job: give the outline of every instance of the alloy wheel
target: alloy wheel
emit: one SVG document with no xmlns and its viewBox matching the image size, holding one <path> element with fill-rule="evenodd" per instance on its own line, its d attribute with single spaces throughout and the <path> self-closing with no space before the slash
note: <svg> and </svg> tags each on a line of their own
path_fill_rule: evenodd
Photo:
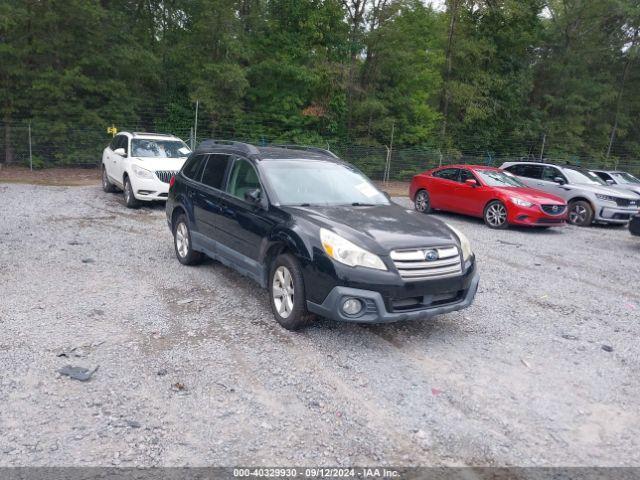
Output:
<svg viewBox="0 0 640 480">
<path fill-rule="evenodd" d="M 488 207 L 486 214 L 487 223 L 493 227 L 498 227 L 502 226 L 506 222 L 507 214 L 506 208 L 502 204 L 498 203 L 494 203 Z"/>
<path fill-rule="evenodd" d="M 429 203 L 429 198 L 427 192 L 423 191 L 420 191 L 417 195 L 415 200 L 415 204 L 416 210 L 420 212 L 424 212 L 428 209 Z"/>
<path fill-rule="evenodd" d="M 176 228 L 175 240 L 176 244 L 176 248 L 180 257 L 184 258 L 188 255 L 189 249 L 189 238 L 187 226 L 181 222 Z"/>
<path fill-rule="evenodd" d="M 283 318 L 288 318 L 293 309 L 294 303 L 294 292 L 293 279 L 291 274 L 287 267 L 283 266 L 279 266 L 274 273 L 272 285 L 272 293 L 275 307 L 279 315 Z"/>
<path fill-rule="evenodd" d="M 583 205 L 577 204 L 571 208 L 569 215 L 569 219 L 572 224 L 582 225 L 587 219 L 588 213 L 586 209 Z"/>
<path fill-rule="evenodd" d="M 127 180 L 125 184 L 124 192 L 125 200 L 128 204 L 130 202 L 131 196 L 131 185 L 129 181 Z"/>
</svg>

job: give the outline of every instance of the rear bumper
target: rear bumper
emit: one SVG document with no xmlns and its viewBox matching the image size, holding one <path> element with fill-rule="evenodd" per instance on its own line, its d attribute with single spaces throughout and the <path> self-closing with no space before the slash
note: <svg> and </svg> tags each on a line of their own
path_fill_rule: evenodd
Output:
<svg viewBox="0 0 640 480">
<path fill-rule="evenodd" d="M 601 222 L 623 224 L 627 223 L 634 215 L 638 213 L 638 208 L 608 207 L 602 207 L 597 209 L 595 217 L 595 221 Z"/>
<path fill-rule="evenodd" d="M 339 286 L 333 288 L 322 304 L 317 304 L 307 300 L 307 309 L 311 312 L 333 320 L 360 323 L 387 323 L 427 319 L 437 315 L 448 313 L 466 308 L 473 303 L 479 284 L 479 274 L 476 269 L 466 290 L 462 291 L 457 300 L 450 303 L 407 311 L 391 312 L 387 310 L 382 295 L 375 291 Z M 357 298 L 364 304 L 363 313 L 353 316 L 345 314 L 340 307 L 347 298 Z"/>
</svg>

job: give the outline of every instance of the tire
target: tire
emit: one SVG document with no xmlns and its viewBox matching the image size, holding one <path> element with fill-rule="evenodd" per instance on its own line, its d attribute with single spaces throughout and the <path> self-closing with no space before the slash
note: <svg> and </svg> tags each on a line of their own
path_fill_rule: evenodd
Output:
<svg viewBox="0 0 640 480">
<path fill-rule="evenodd" d="M 569 203 L 569 223 L 577 226 L 584 227 L 590 226 L 593 221 L 594 215 L 594 211 L 590 204 L 586 201 L 582 200 L 578 200 Z"/>
<path fill-rule="evenodd" d="M 114 185 L 109 181 L 105 166 L 103 164 L 102 169 L 102 183 L 103 191 L 107 193 L 112 193 L 116 190 Z"/>
<path fill-rule="evenodd" d="M 135 197 L 131 183 L 128 176 L 124 178 L 123 192 L 124 196 L 125 204 L 128 208 L 134 209 L 139 207 L 139 202 Z"/>
<path fill-rule="evenodd" d="M 203 254 L 192 249 L 192 245 L 191 234 L 188 219 L 185 214 L 180 214 L 176 220 L 173 228 L 174 242 L 174 247 L 177 258 L 182 265 L 195 265 L 201 262 L 203 258 Z"/>
<path fill-rule="evenodd" d="M 416 211 L 427 214 L 432 212 L 432 209 L 429 196 L 427 190 L 421 189 L 416 194 L 414 201 L 414 206 Z"/>
<path fill-rule="evenodd" d="M 268 288 L 271 307 L 274 317 L 283 328 L 294 331 L 308 325 L 314 320 L 315 316 L 307 311 L 306 304 L 306 298 L 303 277 L 299 263 L 295 257 L 289 254 L 281 254 L 276 258 L 271 267 Z"/>
<path fill-rule="evenodd" d="M 483 217 L 485 223 L 489 228 L 496 229 L 504 229 L 508 227 L 507 218 L 507 210 L 505 205 L 501 201 L 495 200 L 488 204 L 485 208 L 484 212 Z"/>
</svg>

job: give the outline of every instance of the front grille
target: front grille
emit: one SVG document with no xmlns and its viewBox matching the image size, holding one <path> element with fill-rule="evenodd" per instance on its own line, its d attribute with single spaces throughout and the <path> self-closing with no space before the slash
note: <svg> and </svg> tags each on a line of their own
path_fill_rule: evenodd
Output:
<svg viewBox="0 0 640 480">
<path fill-rule="evenodd" d="M 639 205 L 637 200 L 631 200 L 623 198 L 618 198 L 616 197 L 615 199 L 617 206 L 624 207 L 634 207 Z"/>
<path fill-rule="evenodd" d="M 175 171 L 156 171 L 155 173 L 158 179 L 164 183 L 169 183 L 171 178 L 177 174 L 179 172 Z"/>
<path fill-rule="evenodd" d="M 566 205 L 541 205 L 542 210 L 546 213 L 550 215 L 560 215 L 565 213 L 566 209 Z"/>
<path fill-rule="evenodd" d="M 454 246 L 440 247 L 400 250 L 395 250 L 391 252 L 391 257 L 401 277 L 408 280 L 433 279 L 461 275 L 462 273 L 462 266 L 458 248 Z M 427 259 L 432 255 L 434 259 Z"/>
</svg>

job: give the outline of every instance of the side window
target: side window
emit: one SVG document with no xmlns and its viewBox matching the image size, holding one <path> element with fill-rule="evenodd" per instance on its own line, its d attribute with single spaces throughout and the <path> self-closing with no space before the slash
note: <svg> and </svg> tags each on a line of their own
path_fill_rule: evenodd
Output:
<svg viewBox="0 0 640 480">
<path fill-rule="evenodd" d="M 201 168 L 205 158 L 206 158 L 206 155 L 192 155 L 186 162 L 182 170 L 183 175 L 188 178 L 193 180 L 200 181 L 201 173 Z"/>
<path fill-rule="evenodd" d="M 543 170 L 542 176 L 542 180 L 553 182 L 555 181 L 555 178 L 559 177 L 565 180 L 566 183 L 566 180 L 564 176 L 557 168 L 553 167 L 545 166 Z"/>
<path fill-rule="evenodd" d="M 120 139 L 120 137 L 119 135 L 115 135 L 109 145 L 109 147 L 112 151 L 116 149 Z"/>
<path fill-rule="evenodd" d="M 613 178 L 608 174 L 604 172 L 593 172 L 604 181 L 606 182 L 608 180 L 613 180 Z"/>
<path fill-rule="evenodd" d="M 116 137 L 119 138 L 119 139 L 116 145 L 116 149 L 119 148 L 123 148 L 126 154 L 128 154 L 128 137 L 125 135 L 120 135 Z"/>
<path fill-rule="evenodd" d="M 453 181 L 458 181 L 458 176 L 459 170 L 456 168 L 447 168 L 434 172 L 433 176 L 439 178 L 441 178 Z"/>
<path fill-rule="evenodd" d="M 216 154 L 210 154 L 203 171 L 202 178 L 202 183 L 208 186 L 218 189 L 222 188 L 230 157 L 230 155 Z"/>
<path fill-rule="evenodd" d="M 478 181 L 477 180 L 473 173 L 470 171 L 465 169 L 461 169 L 460 172 L 460 178 L 458 182 L 463 183 L 470 179 Z"/>
<path fill-rule="evenodd" d="M 522 169 L 522 165 L 513 165 L 506 167 L 504 170 L 508 171 L 513 174 L 516 175 L 521 175 Z"/>
<path fill-rule="evenodd" d="M 249 191 L 260 187 L 260 185 L 258 177 L 254 167 L 246 160 L 242 159 L 238 159 L 234 164 L 230 176 L 226 191 L 230 194 L 236 197 L 244 200 L 245 193 Z"/>
<path fill-rule="evenodd" d="M 536 179 L 541 179 L 542 175 L 543 168 L 541 165 L 525 164 L 520 164 L 517 175 L 529 178 Z"/>
</svg>

